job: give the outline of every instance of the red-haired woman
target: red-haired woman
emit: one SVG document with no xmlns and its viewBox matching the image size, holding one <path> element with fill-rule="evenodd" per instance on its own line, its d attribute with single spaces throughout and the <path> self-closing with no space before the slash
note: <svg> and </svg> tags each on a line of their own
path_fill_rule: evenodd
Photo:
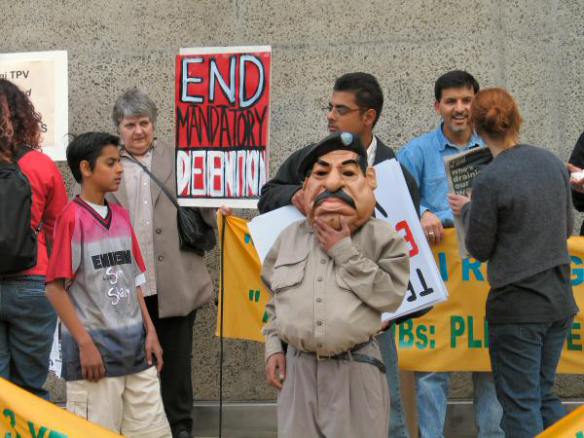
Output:
<svg viewBox="0 0 584 438">
<path fill-rule="evenodd" d="M 570 278 L 570 262 L 566 240 L 571 234 L 573 223 L 569 176 L 564 164 L 552 153 L 542 148 L 519 143 L 519 131 L 522 120 L 513 97 L 503 89 L 493 88 L 480 91 L 472 102 L 471 115 L 475 131 L 480 135 L 493 154 L 495 160 L 474 180 L 471 203 L 468 198 L 451 194 L 448 199 L 455 214 L 461 214 L 466 228 L 466 246 L 471 255 L 479 260 L 488 262 L 488 279 L 491 287 L 486 304 L 486 316 L 489 326 L 489 349 L 497 396 L 503 407 L 502 427 L 509 438 L 533 437 L 565 415 L 561 401 L 551 392 L 563 344 L 578 309 L 573 296 Z"/>
<path fill-rule="evenodd" d="M 10 224 L 30 218 L 30 228 L 23 227 L 23 248 L 29 253 L 27 258 L 24 251 L 18 250 L 12 256 L 3 250 L 0 272 L 0 376 L 43 398 L 48 398 L 48 393 L 43 387 L 48 372 L 50 351 L 56 322 L 56 315 L 45 295 L 45 277 L 48 260 L 48 250 L 50 246 L 55 219 L 67 202 L 67 195 L 62 177 L 53 161 L 40 151 L 41 119 L 26 94 L 8 80 L 0 79 L 0 192 L 0 200 L 4 203 L 0 227 L 0 247 L 8 246 L 15 247 L 11 239 L 20 232 Z M 31 194 L 33 199 L 22 204 L 30 207 L 30 215 L 27 208 L 19 209 L 7 208 L 11 199 L 26 200 Z"/>
</svg>

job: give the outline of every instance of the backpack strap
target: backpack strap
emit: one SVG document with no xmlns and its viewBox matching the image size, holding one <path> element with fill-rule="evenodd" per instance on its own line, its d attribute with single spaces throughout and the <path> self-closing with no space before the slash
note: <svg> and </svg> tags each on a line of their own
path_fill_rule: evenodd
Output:
<svg viewBox="0 0 584 438">
<path fill-rule="evenodd" d="M 13 162 L 18 162 L 22 157 L 32 150 L 30 147 L 25 145 L 26 146 L 20 146 L 16 152 L 14 153 L 13 158 L 16 160 Z"/>
</svg>

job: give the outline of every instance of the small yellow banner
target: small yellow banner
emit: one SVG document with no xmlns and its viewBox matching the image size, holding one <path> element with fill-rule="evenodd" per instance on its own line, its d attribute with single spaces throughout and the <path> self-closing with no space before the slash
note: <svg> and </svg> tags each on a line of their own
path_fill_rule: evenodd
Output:
<svg viewBox="0 0 584 438">
<path fill-rule="evenodd" d="M 220 214 L 218 222 L 222 261 L 219 290 L 223 290 L 224 297 L 223 318 L 221 314 L 222 294 L 219 292 L 219 308 L 217 322 L 217 335 L 220 336 L 221 326 L 223 320 L 223 336 L 229 338 L 244 339 L 265 342 L 261 330 L 266 318 L 265 307 L 269 299 L 269 294 L 263 285 L 260 278 L 261 265 L 249 233 L 246 220 L 232 216 L 225 218 Z"/>
<path fill-rule="evenodd" d="M 0 436 L 8 438 L 120 438 L 121 436 L 99 426 L 93 424 L 53 404 L 33 395 L 4 379 L 0 378 Z"/>
<path fill-rule="evenodd" d="M 584 406 L 582 406 L 565 417 L 537 436 L 537 438 L 584 438 Z"/>
</svg>

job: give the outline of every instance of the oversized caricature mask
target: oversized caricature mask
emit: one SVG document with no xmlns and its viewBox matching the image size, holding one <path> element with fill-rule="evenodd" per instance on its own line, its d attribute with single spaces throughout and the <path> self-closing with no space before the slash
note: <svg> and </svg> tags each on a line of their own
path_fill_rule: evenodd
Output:
<svg viewBox="0 0 584 438">
<path fill-rule="evenodd" d="M 376 202 L 373 191 L 377 185 L 374 168 L 367 167 L 367 155 L 358 137 L 346 132 L 333 134 L 317 144 L 309 151 L 300 164 L 300 172 L 306 175 L 303 186 L 309 224 L 317 218 L 321 218 L 335 229 L 341 229 L 341 216 L 346 221 L 352 233 L 368 221 L 373 214 Z"/>
</svg>

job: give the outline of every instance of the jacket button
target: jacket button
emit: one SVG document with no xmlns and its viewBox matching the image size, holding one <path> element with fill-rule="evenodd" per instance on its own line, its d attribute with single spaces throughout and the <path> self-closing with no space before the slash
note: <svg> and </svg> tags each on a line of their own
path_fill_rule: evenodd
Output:
<svg viewBox="0 0 584 438">
<path fill-rule="evenodd" d="M 323 277 L 322 276 L 318 276 L 320 277 L 317 277 L 317 281 L 319 282 L 323 281 Z"/>
<path fill-rule="evenodd" d="M 163 261 L 164 259 L 164 255 L 163 257 L 162 255 L 158 257 L 158 261 Z"/>
<path fill-rule="evenodd" d="M 319 320 L 319 321 L 316 322 L 317 326 L 322 326 L 323 322 Z"/>
<path fill-rule="evenodd" d="M 160 234 L 162 233 L 162 229 L 160 228 L 156 228 L 155 232 L 157 233 L 155 234 Z"/>
<path fill-rule="evenodd" d="M 322 301 L 322 298 L 318 297 L 320 298 L 316 298 L 316 302 L 319 303 L 323 302 Z"/>
</svg>

